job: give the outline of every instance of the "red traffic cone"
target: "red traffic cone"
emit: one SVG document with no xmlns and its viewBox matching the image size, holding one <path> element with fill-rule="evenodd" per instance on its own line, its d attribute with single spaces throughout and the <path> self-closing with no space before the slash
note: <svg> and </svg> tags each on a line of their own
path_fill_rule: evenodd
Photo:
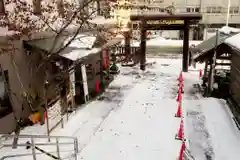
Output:
<svg viewBox="0 0 240 160">
<path fill-rule="evenodd" d="M 182 98 L 181 91 L 178 91 L 178 95 L 176 100 L 178 101 L 176 102 L 181 102 L 182 100 Z"/>
<path fill-rule="evenodd" d="M 184 93 L 183 88 L 183 84 L 181 83 L 180 82 L 178 92 L 183 93 Z"/>
<path fill-rule="evenodd" d="M 200 68 L 199 75 L 200 79 L 202 76 L 202 70 Z"/>
<path fill-rule="evenodd" d="M 180 140 L 184 140 L 183 133 L 183 120 L 181 120 L 180 125 L 180 127 L 176 136 L 175 139 Z"/>
<path fill-rule="evenodd" d="M 177 112 L 175 115 L 175 117 L 181 117 L 182 115 L 181 106 L 181 102 L 179 102 Z"/>
<path fill-rule="evenodd" d="M 97 79 L 95 82 L 95 87 L 96 93 L 99 93 L 100 91 L 99 81 Z"/>
<path fill-rule="evenodd" d="M 184 160 L 184 159 L 183 155 L 186 148 L 185 142 L 183 140 L 181 147 L 179 155 L 179 160 Z"/>
<path fill-rule="evenodd" d="M 178 79 L 179 82 L 182 82 L 183 80 L 183 76 L 181 71 Z"/>
</svg>

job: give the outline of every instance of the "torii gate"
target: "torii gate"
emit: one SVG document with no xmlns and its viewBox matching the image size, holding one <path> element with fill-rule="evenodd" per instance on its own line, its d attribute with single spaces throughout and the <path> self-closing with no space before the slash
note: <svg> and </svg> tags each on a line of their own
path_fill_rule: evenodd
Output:
<svg viewBox="0 0 240 160">
<path fill-rule="evenodd" d="M 146 31 L 149 30 L 184 30 L 183 49 L 182 70 L 184 72 L 188 72 L 188 64 L 189 56 L 188 58 L 189 52 L 189 25 L 194 24 L 195 24 L 200 20 L 202 19 L 202 15 L 198 13 L 180 13 L 172 14 L 163 13 L 159 14 L 149 14 L 131 15 L 130 18 L 131 21 L 140 21 L 141 38 L 140 49 L 140 68 L 141 70 L 145 70 L 146 57 Z"/>
</svg>

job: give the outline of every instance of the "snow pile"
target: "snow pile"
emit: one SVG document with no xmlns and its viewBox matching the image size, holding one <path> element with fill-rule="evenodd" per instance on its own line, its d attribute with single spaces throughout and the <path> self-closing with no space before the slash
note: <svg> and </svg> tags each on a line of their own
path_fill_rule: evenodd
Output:
<svg viewBox="0 0 240 160">
<path fill-rule="evenodd" d="M 87 20 L 91 23 L 93 23 L 99 25 L 112 25 L 116 23 L 114 20 L 115 19 L 109 19 L 111 18 L 107 19 L 105 17 L 101 16 L 96 16 L 96 17 L 90 20 Z"/>
<path fill-rule="evenodd" d="M 96 40 L 96 36 L 92 36 L 83 34 L 80 34 L 76 36 L 74 40 L 70 43 L 69 47 L 78 48 L 87 49 L 91 49 L 93 46 Z M 66 43 L 70 41 L 73 37 L 69 37 L 69 39 L 65 41 Z M 65 43 L 64 45 L 66 45 Z"/>
<path fill-rule="evenodd" d="M 184 88 L 183 107 L 185 115 L 185 133 L 187 138 L 187 142 L 189 149 L 196 160 L 232 160 L 239 159 L 240 154 L 239 150 L 240 150 L 239 142 L 240 144 L 240 133 L 235 124 L 232 118 L 232 114 L 230 111 L 228 106 L 224 100 L 217 99 L 213 98 L 205 98 L 201 96 L 196 85 L 199 81 L 199 68 L 203 68 L 203 65 L 199 65 L 196 69 L 184 74 L 185 81 Z"/>
<path fill-rule="evenodd" d="M 166 39 L 162 37 L 157 37 L 159 38 L 152 39 L 148 41 L 147 40 L 147 45 L 150 46 L 162 46 L 177 47 L 182 47 L 183 45 L 183 40 L 166 40 Z M 201 43 L 203 41 L 189 41 L 189 46 L 193 45 L 197 45 Z"/>
<path fill-rule="evenodd" d="M 165 47 L 182 47 L 183 45 L 183 40 L 176 40 L 166 39 L 163 37 L 159 36 L 157 37 L 146 41 L 147 45 L 147 46 L 152 47 L 160 46 Z M 201 43 L 203 41 L 189 41 L 189 46 L 193 45 L 197 45 Z M 138 41 L 133 41 L 131 45 L 136 46 L 140 46 L 140 42 Z M 124 44 L 124 41 L 121 43 Z"/>
<path fill-rule="evenodd" d="M 239 33 L 240 31 L 240 29 L 227 26 L 223 26 L 220 30 L 219 28 L 219 31 L 225 34 L 229 34 L 228 35 L 232 33 Z"/>
<path fill-rule="evenodd" d="M 58 135 L 73 136 L 78 138 L 79 150 L 78 159 L 93 160 L 104 159 L 108 160 L 112 159 L 119 160 L 144 160 L 148 159 L 155 160 L 170 160 L 177 159 L 180 150 L 181 142 L 174 139 L 180 123 L 180 119 L 173 117 L 177 109 L 176 97 L 178 87 L 177 82 L 177 78 L 181 69 L 181 59 L 163 59 L 156 58 L 148 60 L 146 72 L 139 70 L 139 66 L 128 68 L 121 68 L 121 72 L 116 78 L 103 95 L 96 100 L 89 103 L 76 112 L 66 124 L 64 129 L 57 129 L 51 135 Z M 225 102 L 214 98 L 204 98 L 199 95 L 197 87 L 194 84 L 199 82 L 199 68 L 196 69 L 190 68 L 188 73 L 183 73 L 184 81 L 184 90 L 182 107 L 184 116 L 184 134 L 187 140 L 187 149 L 189 149 L 195 160 L 237 160 L 240 156 L 240 134 L 232 119 L 232 116 Z M 22 153 L 15 150 L 10 150 L 4 149 L 0 154 L 17 153 Z M 43 132 L 37 128 L 34 130 L 28 130 L 29 134 L 39 133 Z M 42 149 L 56 150 L 55 145 L 47 149 L 44 145 Z M 71 148 L 68 146 L 61 146 L 61 151 Z M 48 159 L 39 154 L 38 159 Z M 32 159 L 32 157 L 23 157 L 24 160 Z M 68 153 L 61 152 L 61 156 L 67 155 Z M 20 151 L 27 151 L 25 148 Z M 20 159 L 18 157 L 11 160 Z"/>
</svg>

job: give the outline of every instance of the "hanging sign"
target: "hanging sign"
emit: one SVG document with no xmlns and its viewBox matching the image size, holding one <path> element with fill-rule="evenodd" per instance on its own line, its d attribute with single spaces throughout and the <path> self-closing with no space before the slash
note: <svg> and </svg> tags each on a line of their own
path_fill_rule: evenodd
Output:
<svg viewBox="0 0 240 160">
<path fill-rule="evenodd" d="M 88 97 L 89 92 L 88 94 L 88 85 L 87 81 L 86 66 L 85 65 L 81 65 L 82 78 L 83 84 L 84 93 L 85 99 L 87 95 Z M 85 100 L 86 102 L 86 99 Z"/>
<path fill-rule="evenodd" d="M 103 52 L 103 58 L 104 64 L 104 68 L 107 69 L 109 68 L 109 60 L 108 53 L 108 49 L 104 49 Z"/>
<path fill-rule="evenodd" d="M 156 20 L 152 21 L 150 20 L 146 22 L 148 23 L 146 24 L 153 25 L 171 25 L 184 24 L 184 20 Z"/>
<path fill-rule="evenodd" d="M 74 97 L 76 95 L 75 88 L 75 70 L 71 70 L 73 71 L 70 71 L 69 76 L 70 74 L 70 88 L 73 94 Z"/>
</svg>

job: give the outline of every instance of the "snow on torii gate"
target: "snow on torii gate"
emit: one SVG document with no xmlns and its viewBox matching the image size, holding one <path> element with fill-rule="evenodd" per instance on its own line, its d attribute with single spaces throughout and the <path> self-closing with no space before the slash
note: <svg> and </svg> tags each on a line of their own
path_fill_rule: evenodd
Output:
<svg viewBox="0 0 240 160">
<path fill-rule="evenodd" d="M 140 49 L 140 68 L 141 70 L 145 70 L 146 57 L 146 31 L 149 30 L 182 30 L 184 31 L 183 50 L 182 69 L 184 73 L 188 71 L 188 62 L 189 56 L 188 58 L 189 50 L 189 25 L 194 24 L 195 24 L 200 20 L 202 19 L 202 15 L 198 13 L 182 13 L 170 14 L 164 13 L 166 14 L 145 14 L 131 15 L 130 18 L 131 21 L 140 21 L 141 38 Z"/>
</svg>

